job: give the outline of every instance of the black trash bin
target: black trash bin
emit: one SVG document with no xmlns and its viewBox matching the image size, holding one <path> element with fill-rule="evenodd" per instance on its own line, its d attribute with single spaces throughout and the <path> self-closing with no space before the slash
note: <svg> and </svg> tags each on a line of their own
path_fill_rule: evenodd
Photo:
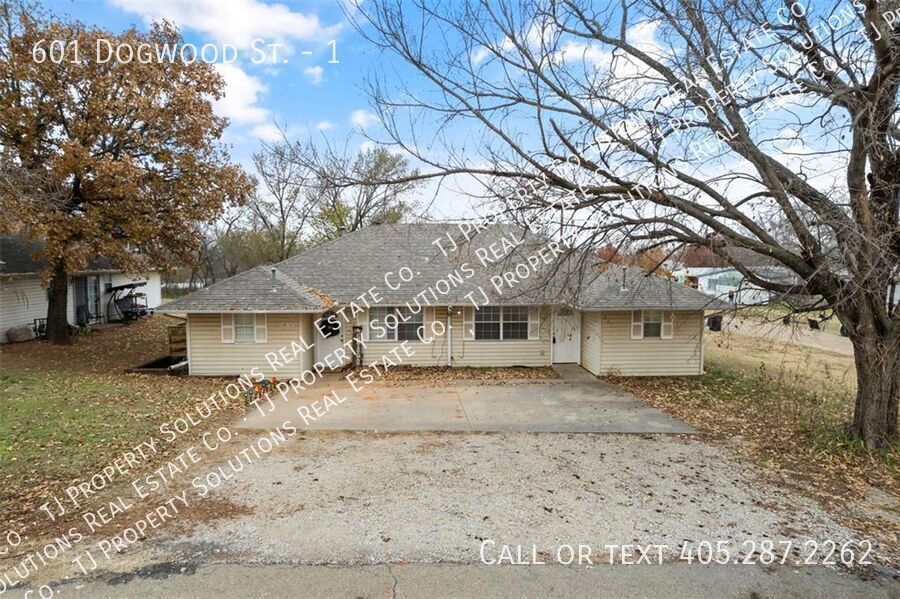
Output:
<svg viewBox="0 0 900 599">
<path fill-rule="evenodd" d="M 708 317 L 708 327 L 710 331 L 718 332 L 722 330 L 722 325 L 723 319 L 722 315 L 713 315 Z"/>
</svg>

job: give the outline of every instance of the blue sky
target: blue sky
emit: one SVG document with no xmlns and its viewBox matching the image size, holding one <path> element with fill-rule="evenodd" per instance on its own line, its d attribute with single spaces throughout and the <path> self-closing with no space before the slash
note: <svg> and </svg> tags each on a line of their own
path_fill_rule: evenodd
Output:
<svg viewBox="0 0 900 599">
<path fill-rule="evenodd" d="M 290 139 L 301 139 L 309 134 L 326 136 L 341 146 L 350 135 L 351 148 L 368 143 L 362 131 L 378 140 L 380 129 L 363 88 L 366 75 L 402 67 L 393 61 L 389 65 L 384 54 L 373 48 L 347 22 L 337 0 L 283 0 L 276 2 L 256 0 L 43 0 L 51 11 L 116 32 L 134 26 L 143 30 L 154 20 L 165 18 L 175 22 L 181 29 L 186 42 L 198 45 L 210 43 L 220 48 L 228 44 L 236 49 L 237 60 L 217 66 L 227 83 L 226 98 L 217 104 L 216 111 L 231 121 L 225 140 L 230 145 L 233 158 L 251 170 L 251 154 L 260 147 L 260 140 L 272 141 L 280 137 L 278 127 L 283 128 Z M 435 217 L 456 217 L 458 203 L 444 190 L 442 200 L 430 210 Z M 255 62 L 254 39 L 258 48 L 267 53 L 266 59 Z M 267 44 L 278 44 L 276 61 L 269 60 L 271 47 Z M 332 63 L 334 51 L 339 62 Z"/>
<path fill-rule="evenodd" d="M 233 158 L 252 171 L 251 155 L 263 142 L 279 139 L 281 126 L 290 140 L 303 139 L 311 134 L 354 149 L 370 143 L 362 132 L 379 142 L 387 137 L 374 115 L 364 88 L 367 77 L 381 76 L 391 84 L 402 84 L 417 93 L 433 93 L 427 80 L 395 56 L 375 48 L 347 22 L 338 0 L 42 0 L 53 11 L 117 32 L 133 25 L 145 29 L 152 21 L 165 18 L 179 25 L 187 43 L 234 47 L 238 57 L 235 61 L 217 65 L 226 82 L 226 97 L 215 106 L 218 113 L 232 121 L 224 141 L 230 144 Z M 436 179 L 419 189 L 420 201 L 428 206 L 431 218 L 474 217 L 478 203 L 457 191 L 477 192 L 480 186 L 471 178 L 458 175 L 439 188 Z M 561 58 L 588 69 L 609 70 L 627 86 L 640 66 L 612 61 L 608 49 L 569 40 Z M 429 112 L 415 122 L 415 145 L 431 156 L 448 152 L 447 147 L 421 147 L 431 141 L 441 115 Z M 628 31 L 633 42 L 653 51 L 664 51 L 656 24 L 639 20 Z M 484 149 L 483 128 L 467 123 L 451 132 L 449 142 Z M 779 132 L 776 138 L 792 131 L 781 117 L 779 105 L 763 118 L 758 126 Z M 254 60 L 254 42 L 257 48 L 269 49 L 268 44 L 278 44 L 276 60 Z M 701 170 L 735 171 L 741 164 L 696 165 Z M 803 147 L 796 147 L 794 155 L 782 158 L 790 165 L 802 159 L 807 170 L 815 166 L 810 159 L 797 158 Z M 520 133 L 527 137 L 533 129 L 533 114 L 525 114 Z M 527 40 L 542 38 L 543 33 L 528 28 Z M 475 159 L 478 152 L 462 151 L 461 155 Z M 818 169 L 830 174 L 834 165 L 827 164 Z M 436 51 L 451 51 L 436 42 Z M 332 62 L 334 50 L 338 63 Z M 788 140 L 796 146 L 799 140 Z"/>
</svg>

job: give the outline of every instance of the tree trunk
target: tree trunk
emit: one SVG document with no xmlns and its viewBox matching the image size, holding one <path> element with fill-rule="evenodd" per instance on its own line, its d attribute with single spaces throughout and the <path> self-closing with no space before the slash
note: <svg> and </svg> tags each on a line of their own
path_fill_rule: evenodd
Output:
<svg viewBox="0 0 900 599">
<path fill-rule="evenodd" d="M 853 339 L 858 388 L 851 433 L 863 441 L 868 449 L 882 449 L 897 441 L 898 404 L 900 406 L 900 343 L 896 335 L 885 339 L 874 334 Z"/>
<path fill-rule="evenodd" d="M 49 290 L 46 335 L 51 342 L 59 344 L 66 344 L 70 342 L 69 326 L 67 315 L 68 275 L 62 263 L 57 263 L 54 268 L 52 277 L 50 281 Z"/>
</svg>

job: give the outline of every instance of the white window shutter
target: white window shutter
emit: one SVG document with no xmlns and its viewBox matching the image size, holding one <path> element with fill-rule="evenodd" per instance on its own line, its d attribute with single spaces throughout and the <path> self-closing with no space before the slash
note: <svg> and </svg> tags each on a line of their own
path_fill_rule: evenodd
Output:
<svg viewBox="0 0 900 599">
<path fill-rule="evenodd" d="M 267 315 L 264 313 L 257 313 L 255 317 L 254 338 L 256 343 L 263 343 L 267 342 Z"/>
<path fill-rule="evenodd" d="M 370 310 L 364 310 L 357 315 L 357 322 L 361 329 L 362 339 L 365 343 L 369 341 L 369 320 Z"/>
<path fill-rule="evenodd" d="M 674 313 L 670 311 L 666 312 L 663 312 L 662 316 L 661 331 L 661 339 L 672 339 L 674 332 Z"/>
<path fill-rule="evenodd" d="M 540 338 L 541 312 L 541 308 L 537 306 L 533 306 L 528 308 L 528 340 L 536 340 Z"/>
<path fill-rule="evenodd" d="M 643 339 L 643 311 L 632 311 L 631 334 L 631 339 Z"/>
<path fill-rule="evenodd" d="M 474 323 L 474 307 L 463 307 L 463 340 L 475 340 Z"/>
<path fill-rule="evenodd" d="M 423 325 L 424 325 L 421 337 L 422 341 L 429 342 L 433 341 L 433 323 L 435 316 L 435 311 L 434 307 L 423 307 Z"/>
<path fill-rule="evenodd" d="M 233 314 L 229 313 L 223 313 L 220 315 L 221 321 L 221 339 L 222 343 L 234 343 L 235 339 Z"/>
</svg>

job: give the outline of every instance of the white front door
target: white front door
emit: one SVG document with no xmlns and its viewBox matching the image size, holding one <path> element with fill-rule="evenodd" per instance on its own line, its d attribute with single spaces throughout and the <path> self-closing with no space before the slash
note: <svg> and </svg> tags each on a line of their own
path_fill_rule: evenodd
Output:
<svg viewBox="0 0 900 599">
<path fill-rule="evenodd" d="M 580 314 L 575 310 L 568 308 L 556 308 L 553 315 L 553 363 L 580 363 Z"/>
<path fill-rule="evenodd" d="M 324 337 L 318 326 L 317 320 L 321 319 L 325 321 L 328 317 L 328 313 L 324 313 L 314 320 L 314 327 L 315 351 L 316 361 L 327 365 L 326 366 L 346 363 L 346 360 L 339 360 L 340 356 L 334 353 L 344 343 L 342 331 L 328 337 Z M 344 324 L 342 320 L 338 317 L 337 321 L 340 325 Z M 329 358 L 326 363 L 326 356 Z M 339 328 L 343 329 L 343 325 Z"/>
</svg>

